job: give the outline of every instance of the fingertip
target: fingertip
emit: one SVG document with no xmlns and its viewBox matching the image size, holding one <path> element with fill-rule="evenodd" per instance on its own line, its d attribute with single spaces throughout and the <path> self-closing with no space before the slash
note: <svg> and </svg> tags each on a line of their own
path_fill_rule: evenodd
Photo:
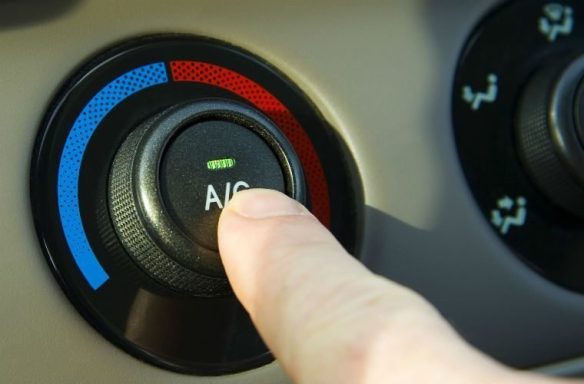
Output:
<svg viewBox="0 0 584 384">
<path fill-rule="evenodd" d="M 261 222 L 265 222 L 272 218 L 272 222 L 277 221 L 279 217 L 310 216 L 310 212 L 300 203 L 277 191 L 265 189 L 252 189 L 238 192 L 226 206 L 221 214 L 218 225 L 218 240 L 222 258 L 229 276 L 233 262 L 237 265 L 237 254 L 246 254 L 245 250 L 253 248 L 251 237 L 257 238 L 257 228 Z"/>
<path fill-rule="evenodd" d="M 297 218 L 301 220 L 307 219 L 316 221 L 308 210 L 298 202 L 279 192 L 265 189 L 252 189 L 238 192 L 227 205 L 221 214 L 218 226 L 218 240 L 221 257 L 228 277 L 237 296 L 248 310 L 252 310 L 252 303 L 255 298 L 256 287 L 260 284 L 257 275 L 270 258 L 271 253 L 281 247 L 275 244 L 287 240 L 294 242 L 296 238 L 301 237 L 295 235 L 299 226 L 292 224 L 290 230 L 280 230 L 279 223 L 290 222 Z"/>
<path fill-rule="evenodd" d="M 249 219 L 263 219 L 281 216 L 287 216 L 304 215 L 309 213 L 307 209 L 301 204 L 282 193 L 274 190 L 262 189 L 253 189 L 237 193 L 224 210 L 230 213 L 234 213 Z"/>
</svg>

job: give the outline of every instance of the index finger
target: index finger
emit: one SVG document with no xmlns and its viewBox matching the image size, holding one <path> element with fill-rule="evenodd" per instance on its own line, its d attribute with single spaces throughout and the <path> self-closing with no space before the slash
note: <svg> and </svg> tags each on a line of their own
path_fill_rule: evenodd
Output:
<svg viewBox="0 0 584 384">
<path fill-rule="evenodd" d="M 412 291 L 374 275 L 348 254 L 327 230 L 301 205 L 278 192 L 258 190 L 240 192 L 224 210 L 219 223 L 219 245 L 226 270 L 236 294 L 250 314 L 260 333 L 290 375 L 299 383 L 359 383 L 415 381 L 426 382 L 440 378 L 442 382 L 499 382 L 510 372 L 466 345 L 425 301 Z"/>
</svg>

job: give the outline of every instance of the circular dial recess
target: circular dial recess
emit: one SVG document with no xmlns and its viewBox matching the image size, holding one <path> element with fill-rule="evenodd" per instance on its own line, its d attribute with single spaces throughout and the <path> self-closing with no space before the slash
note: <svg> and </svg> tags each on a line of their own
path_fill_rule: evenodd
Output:
<svg viewBox="0 0 584 384">
<path fill-rule="evenodd" d="M 84 317 L 112 342 L 143 360 L 176 371 L 206 375 L 224 374 L 254 368 L 273 359 L 233 294 L 223 270 L 217 244 L 216 229 L 220 212 L 233 195 L 241 190 L 258 187 L 279 190 L 303 203 L 329 228 L 352 254 L 357 251 L 360 225 L 361 189 L 352 158 L 339 138 L 306 97 L 291 81 L 260 59 L 243 50 L 218 41 L 179 35 L 145 37 L 110 48 L 84 65 L 63 87 L 46 115 L 34 150 L 31 177 L 31 196 L 36 228 L 47 259 L 66 294 Z"/>
<path fill-rule="evenodd" d="M 486 17 L 468 41 L 458 66 L 453 96 L 453 118 L 456 141 L 463 168 L 475 198 L 489 223 L 499 236 L 518 255 L 543 275 L 570 289 L 584 292 L 584 159 L 584 84 L 584 8 L 582 2 L 572 1 L 551 2 L 547 1 L 518 0 L 506 2 Z"/>
</svg>

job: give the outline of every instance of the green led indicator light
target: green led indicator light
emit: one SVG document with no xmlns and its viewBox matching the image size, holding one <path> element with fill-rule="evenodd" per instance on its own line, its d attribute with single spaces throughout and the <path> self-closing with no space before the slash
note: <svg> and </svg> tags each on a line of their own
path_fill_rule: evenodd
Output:
<svg viewBox="0 0 584 384">
<path fill-rule="evenodd" d="M 226 158 L 222 159 L 212 160 L 207 162 L 207 166 L 208 170 L 215 171 L 230 169 L 235 167 L 236 165 L 236 160 L 232 158 Z"/>
</svg>

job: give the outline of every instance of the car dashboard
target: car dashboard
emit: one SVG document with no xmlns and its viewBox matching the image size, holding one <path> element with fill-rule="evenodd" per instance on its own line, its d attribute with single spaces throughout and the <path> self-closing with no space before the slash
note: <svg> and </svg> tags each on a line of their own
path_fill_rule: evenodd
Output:
<svg viewBox="0 0 584 384">
<path fill-rule="evenodd" d="M 225 315 L 208 302 L 229 301 L 229 309 L 237 306 L 225 282 L 201 288 L 186 277 L 179 283 L 153 270 L 138 256 L 132 259 L 131 275 L 144 282 L 130 309 L 101 296 L 121 280 L 112 297 L 126 297 L 125 267 L 108 261 L 111 253 L 99 240 L 107 226 L 112 238 L 124 236 L 112 202 L 117 195 L 82 197 L 114 189 L 116 151 L 126 145 L 125 135 L 104 126 L 128 127 L 127 132 L 176 101 L 193 100 L 189 108 L 225 109 L 270 126 L 276 143 L 287 142 L 274 131 L 283 130 L 293 147 L 278 145 L 304 172 L 284 174 L 288 193 L 302 200 L 299 184 L 306 178 L 306 201 L 348 249 L 372 271 L 411 288 L 427 298 L 468 342 L 497 360 L 514 367 L 567 376 L 584 375 L 584 291 L 582 265 L 576 254 L 583 250 L 578 190 L 570 167 L 573 151 L 564 150 L 568 160 L 542 164 L 539 151 L 563 152 L 552 141 L 533 144 L 521 135 L 543 129 L 531 121 L 545 103 L 535 96 L 551 87 L 562 98 L 561 80 L 580 82 L 579 54 L 584 33 L 584 8 L 577 1 L 409 0 L 268 1 L 148 0 L 92 0 L 0 1 L 0 239 L 1 243 L 0 382 L 286 383 L 289 379 L 257 338 L 241 311 L 237 331 L 249 336 L 224 340 L 221 328 L 216 339 L 151 330 L 168 318 L 140 312 L 139 304 L 151 294 L 177 301 L 159 301 L 158 312 L 181 306 L 176 313 L 215 320 Z M 81 168 L 72 188 L 80 203 L 79 227 L 110 279 L 86 273 L 66 232 L 75 226 L 59 196 L 68 180 L 61 177 L 67 146 L 83 111 L 124 74 L 154 62 L 164 63 L 159 82 L 145 98 L 122 99 L 96 123 L 96 140 L 87 138 L 88 154 L 80 153 Z M 226 82 L 197 79 L 178 73 L 178 64 L 204 63 L 251 92 Z M 222 188 L 204 189 L 207 211 L 246 185 L 231 178 L 224 198 L 225 179 L 217 182 Z M 151 324 L 137 336 L 119 312 L 132 312 L 134 321 L 150 315 Z M 286 133 L 299 127 L 273 113 L 269 105 L 276 105 L 305 127 L 306 139 Z M 234 167 L 235 161 L 213 152 L 206 170 Z M 212 262 L 192 267 L 203 275 L 220 276 L 221 267 Z M 120 254 L 132 254 L 134 245 L 119 239 Z M 211 97 L 228 101 L 211 105 L 196 100 Z M 560 136 L 566 128 L 560 122 L 550 128 Z M 199 346 L 172 348 L 183 339 Z M 323 177 L 329 198 L 324 197 L 319 179 Z M 110 209 L 110 218 L 101 223 L 100 214 Z M 264 99 L 254 99 L 254 92 L 265 92 Z M 311 164 L 310 155 L 320 159 L 320 165 Z M 260 115 L 239 110 L 254 107 Z M 223 349 L 212 346 L 219 339 Z"/>
</svg>

